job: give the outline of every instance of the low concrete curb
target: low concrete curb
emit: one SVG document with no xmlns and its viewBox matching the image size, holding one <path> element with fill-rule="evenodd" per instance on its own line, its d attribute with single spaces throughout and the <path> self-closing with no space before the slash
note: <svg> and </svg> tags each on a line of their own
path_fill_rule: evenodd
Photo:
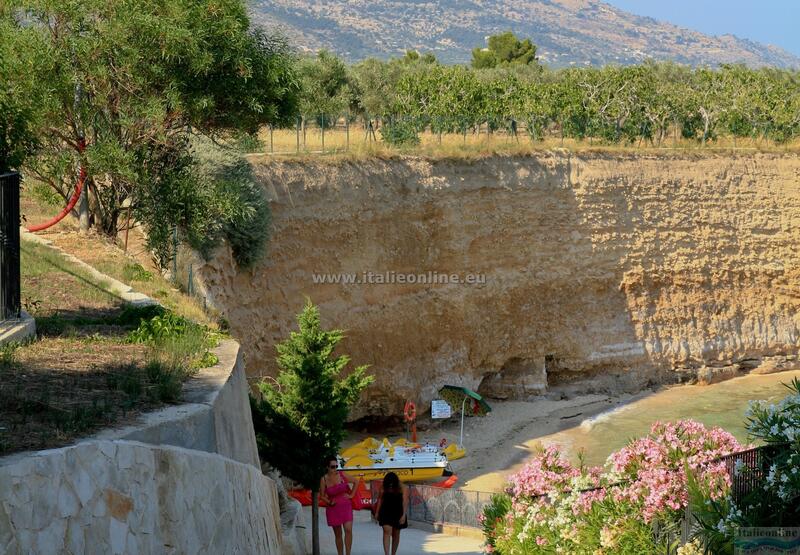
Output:
<svg viewBox="0 0 800 555">
<path fill-rule="evenodd" d="M 7 320 L 0 322 L 0 345 L 12 343 L 20 343 L 25 341 L 34 337 L 36 333 L 36 328 L 35 319 L 24 311 L 21 311 L 21 315 L 19 319 Z"/>
<path fill-rule="evenodd" d="M 27 231 L 27 230 L 20 228 L 21 240 L 28 241 L 44 245 L 58 252 L 63 257 L 71 263 L 78 265 L 93 277 L 104 284 L 109 292 L 117 296 L 122 300 L 133 305 L 144 306 L 160 304 L 155 300 L 144 294 L 134 291 L 132 287 L 111 277 L 99 271 L 87 263 L 55 246 L 52 242 Z"/>
</svg>

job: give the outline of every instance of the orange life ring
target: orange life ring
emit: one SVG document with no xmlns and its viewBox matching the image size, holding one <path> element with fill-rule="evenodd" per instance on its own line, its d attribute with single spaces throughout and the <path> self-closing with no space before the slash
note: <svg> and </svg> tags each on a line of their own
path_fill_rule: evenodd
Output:
<svg viewBox="0 0 800 555">
<path fill-rule="evenodd" d="M 416 409 L 415 404 L 411 401 L 407 401 L 404 408 L 404 417 L 407 422 L 411 422 L 415 420 L 416 416 Z"/>
</svg>

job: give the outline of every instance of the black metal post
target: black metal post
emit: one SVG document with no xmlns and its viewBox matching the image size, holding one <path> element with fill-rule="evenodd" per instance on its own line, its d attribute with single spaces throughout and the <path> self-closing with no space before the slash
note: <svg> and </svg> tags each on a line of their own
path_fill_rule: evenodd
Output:
<svg viewBox="0 0 800 555">
<path fill-rule="evenodd" d="M 20 174 L 13 172 L 0 174 L 0 319 L 20 319 L 21 302 L 20 277 Z"/>
</svg>

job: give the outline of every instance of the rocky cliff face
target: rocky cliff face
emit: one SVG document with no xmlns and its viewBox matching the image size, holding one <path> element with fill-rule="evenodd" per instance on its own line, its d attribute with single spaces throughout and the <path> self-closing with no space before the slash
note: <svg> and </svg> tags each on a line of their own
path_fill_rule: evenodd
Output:
<svg viewBox="0 0 800 555">
<path fill-rule="evenodd" d="M 274 374 L 274 345 L 289 334 L 306 296 L 320 306 L 325 325 L 348 330 L 343 349 L 358 363 L 369 363 L 376 378 L 356 415 L 398 413 L 406 397 L 427 403 L 442 384 L 462 384 L 498 396 L 522 396 L 577 383 L 593 389 L 634 389 L 652 381 L 675 380 L 678 375 L 713 375 L 715 367 L 728 371 L 756 367 L 765 355 L 792 362 L 798 350 L 800 315 L 800 159 L 794 155 L 637 155 L 557 152 L 524 157 L 491 157 L 475 161 L 373 160 L 355 162 L 291 161 L 257 164 L 257 170 L 272 199 L 273 219 L 268 257 L 254 271 L 237 273 L 229 255 L 222 252 L 200 270 L 211 297 L 231 322 L 233 334 L 245 347 L 249 373 Z M 319 283 L 339 279 L 362 283 Z M 453 283 L 452 277 L 474 283 Z"/>
</svg>

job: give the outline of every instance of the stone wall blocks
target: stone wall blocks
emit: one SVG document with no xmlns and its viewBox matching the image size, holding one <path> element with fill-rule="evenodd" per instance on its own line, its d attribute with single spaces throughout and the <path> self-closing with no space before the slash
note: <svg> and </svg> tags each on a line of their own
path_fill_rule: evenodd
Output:
<svg viewBox="0 0 800 555">
<path fill-rule="evenodd" d="M 237 343 L 228 341 L 223 344 L 218 367 L 207 370 L 211 386 L 195 385 L 191 396 L 203 402 L 171 407 L 143 417 L 143 423 L 120 430 L 108 430 L 73 446 L 0 458 L 0 554 L 144 554 L 189 553 L 266 555 L 281 553 L 278 503 L 260 469 L 247 396 L 248 392 L 241 355 Z"/>
<path fill-rule="evenodd" d="M 45 555 L 50 553 L 55 554 L 59 553 L 66 537 L 68 521 L 65 519 L 57 518 L 52 520 L 50 524 L 44 529 L 40 531 L 36 534 L 36 554 Z"/>
<path fill-rule="evenodd" d="M 68 521 L 67 531 L 65 537 L 64 546 L 71 555 L 79 555 L 85 552 L 84 533 L 84 529 L 78 521 L 73 519 Z"/>
<path fill-rule="evenodd" d="M 126 553 L 232 553 L 263 554 L 280 553 L 278 505 L 269 488 L 275 486 L 263 476 L 260 469 L 212 454 L 166 446 L 154 446 L 118 440 L 116 454 L 124 450 L 154 450 L 150 469 L 138 476 L 149 476 L 149 481 L 131 482 L 135 468 L 99 473 L 97 479 L 76 462 L 87 458 L 73 454 L 59 458 L 62 467 L 54 467 L 55 478 L 60 484 L 55 494 L 46 482 L 33 479 L 30 496 L 33 502 L 19 503 L 19 496 L 12 496 L 13 487 L 5 487 L 6 497 L 0 501 L 0 544 L 5 547 L 4 553 Z M 77 481 L 94 486 L 85 503 L 80 501 L 73 471 L 79 469 Z M 86 449 L 90 453 L 112 452 L 103 446 L 79 444 L 63 451 Z M 156 471 L 166 460 L 169 472 L 162 474 Z M 38 514 L 49 515 L 46 522 L 39 521 Z M 5 478 L 0 465 L 0 478 Z M 7 547 L 13 544 L 26 548 Z"/>
<path fill-rule="evenodd" d="M 81 505 L 79 499 L 68 480 L 62 480 L 58 491 L 57 506 L 58 516 L 62 518 L 67 518 L 77 515 Z"/>
</svg>

